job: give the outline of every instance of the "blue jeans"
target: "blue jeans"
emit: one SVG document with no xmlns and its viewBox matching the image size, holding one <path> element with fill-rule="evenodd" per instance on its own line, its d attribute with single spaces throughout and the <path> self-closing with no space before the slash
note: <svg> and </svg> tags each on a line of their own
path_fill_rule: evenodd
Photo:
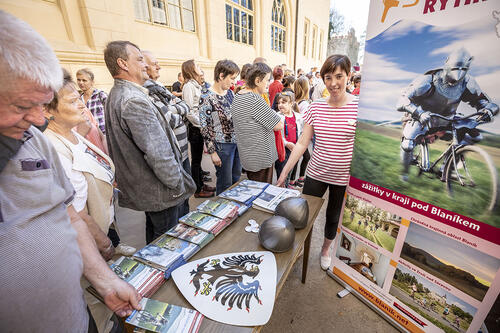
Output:
<svg viewBox="0 0 500 333">
<path fill-rule="evenodd" d="M 216 143 L 216 151 L 222 163 L 220 167 L 215 166 L 217 179 L 216 182 L 216 194 L 218 195 L 224 191 L 232 185 L 238 181 L 241 175 L 241 165 L 237 147 L 236 143 Z"/>
</svg>

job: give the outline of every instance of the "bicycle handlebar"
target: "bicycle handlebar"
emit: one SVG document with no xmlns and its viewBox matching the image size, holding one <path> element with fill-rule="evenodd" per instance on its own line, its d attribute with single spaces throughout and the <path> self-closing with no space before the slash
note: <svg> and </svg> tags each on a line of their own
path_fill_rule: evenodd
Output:
<svg viewBox="0 0 500 333">
<path fill-rule="evenodd" d="M 430 114 L 432 117 L 436 117 L 444 120 L 449 121 L 455 122 L 463 119 L 467 119 L 482 114 L 481 112 L 478 112 L 465 116 L 452 115 L 448 117 L 443 116 L 439 114 L 434 113 L 430 113 Z"/>
</svg>

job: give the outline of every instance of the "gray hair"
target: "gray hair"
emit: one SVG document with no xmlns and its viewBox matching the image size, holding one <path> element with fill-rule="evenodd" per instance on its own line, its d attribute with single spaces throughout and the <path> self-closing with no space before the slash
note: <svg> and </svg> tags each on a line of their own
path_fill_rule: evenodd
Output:
<svg viewBox="0 0 500 333">
<path fill-rule="evenodd" d="M 62 69 L 56 56 L 46 40 L 27 23 L 9 14 L 4 11 L 0 10 L 0 84 L 5 90 L 5 85 L 14 78 L 18 79 L 23 78 L 34 82 L 46 88 L 50 88 L 56 92 L 62 86 L 63 76 Z"/>
<path fill-rule="evenodd" d="M 92 81 L 94 81 L 94 75 L 92 71 L 88 68 L 81 68 L 83 69 L 79 69 L 76 73 L 76 75 L 79 75 L 84 74 L 88 76 L 91 80 Z"/>
</svg>

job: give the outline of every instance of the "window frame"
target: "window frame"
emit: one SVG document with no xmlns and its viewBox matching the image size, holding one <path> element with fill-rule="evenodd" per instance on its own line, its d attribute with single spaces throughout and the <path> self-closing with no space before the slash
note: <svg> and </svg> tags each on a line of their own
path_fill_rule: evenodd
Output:
<svg viewBox="0 0 500 333">
<path fill-rule="evenodd" d="M 316 52 L 317 48 L 316 47 L 318 35 L 318 27 L 315 25 L 313 25 L 311 43 L 312 41 L 311 48 L 311 58 L 314 59 L 316 58 Z"/>
<path fill-rule="evenodd" d="M 271 14 L 271 50 L 275 52 L 282 53 L 286 54 L 286 35 L 287 31 L 286 24 L 286 10 L 284 1 L 277 0 L 273 0 L 273 4 Z M 277 21 L 274 20 L 275 8 L 277 12 Z M 279 21 L 282 14 L 283 20 L 283 25 Z M 281 1 L 279 5 L 277 5 L 277 1 Z"/>
<path fill-rule="evenodd" d="M 224 8 L 226 40 L 237 43 L 253 47 L 255 46 L 255 11 L 254 0 L 227 0 L 224 3 Z M 231 17 L 229 22 L 227 11 L 230 7 Z M 235 13 L 238 12 L 238 23 L 235 23 Z M 235 37 L 236 31 L 238 31 L 238 41 Z M 230 39 L 229 36 L 229 32 L 228 27 L 231 26 Z M 242 5 L 243 1 L 245 2 L 247 6 Z M 245 16 L 245 27 L 243 24 L 244 18 Z M 234 28 L 238 26 L 238 30 Z M 251 23 L 251 30 L 250 27 L 250 21 Z"/>
<path fill-rule="evenodd" d="M 318 60 L 321 60 L 322 51 L 323 47 L 324 32 L 321 28 L 320 31 L 319 39 L 318 56 Z"/>
<path fill-rule="evenodd" d="M 166 24 L 155 22 L 153 16 L 153 0 L 141 0 L 147 3 L 148 10 L 149 16 L 149 20 L 144 20 L 140 18 L 137 18 L 134 7 L 134 14 L 135 20 L 139 22 L 167 28 L 179 31 L 190 33 L 196 33 L 197 31 L 195 9 L 195 1 L 191 0 L 191 9 L 183 6 L 182 0 L 174 0 L 177 4 L 170 3 L 171 0 L 155 0 L 158 1 L 162 1 L 164 6 L 165 18 Z M 179 8 L 179 14 L 180 28 L 171 26 L 170 18 L 169 5 Z M 184 11 L 191 12 L 193 20 L 193 30 L 189 30 L 185 29 L 185 27 L 183 15 Z"/>
<path fill-rule="evenodd" d="M 303 39 L 303 56 L 307 58 L 308 57 L 309 49 L 309 36 L 310 20 L 306 18 L 304 18 L 304 22 Z"/>
</svg>

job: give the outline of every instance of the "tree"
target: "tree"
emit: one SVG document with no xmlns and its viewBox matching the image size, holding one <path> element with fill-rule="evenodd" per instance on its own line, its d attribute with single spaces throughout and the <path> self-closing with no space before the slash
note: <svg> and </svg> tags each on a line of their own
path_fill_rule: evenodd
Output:
<svg viewBox="0 0 500 333">
<path fill-rule="evenodd" d="M 330 9 L 329 17 L 329 21 L 328 38 L 330 39 L 334 36 L 335 36 L 339 35 L 343 33 L 345 28 L 345 22 L 344 24 L 345 19 L 343 15 L 335 8 L 331 8 L 333 9 Z"/>
</svg>

